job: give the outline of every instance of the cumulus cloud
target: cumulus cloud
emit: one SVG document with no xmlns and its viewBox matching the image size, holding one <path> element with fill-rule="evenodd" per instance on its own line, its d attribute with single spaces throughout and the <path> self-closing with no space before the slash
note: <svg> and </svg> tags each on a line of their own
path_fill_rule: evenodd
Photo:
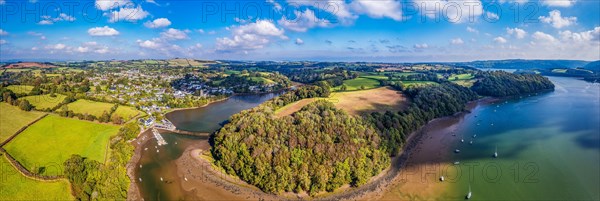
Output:
<svg viewBox="0 0 600 201">
<path fill-rule="evenodd" d="M 561 12 L 557 10 L 554 10 L 549 12 L 549 16 L 541 16 L 539 17 L 540 21 L 550 24 L 555 28 L 560 29 L 560 28 L 569 26 L 572 24 L 576 23 L 577 19 L 576 17 L 563 17 L 561 16 Z"/>
<path fill-rule="evenodd" d="M 413 47 L 416 49 L 425 49 L 429 47 L 429 45 L 425 43 L 421 44 L 415 44 Z"/>
<path fill-rule="evenodd" d="M 505 43 L 508 41 L 504 38 L 502 37 L 501 37 L 497 37 L 492 40 L 497 43 L 502 43 L 500 44 Z"/>
<path fill-rule="evenodd" d="M 454 38 L 456 39 L 452 39 L 451 42 L 450 40 L 451 44 L 455 45 L 459 45 L 464 44 L 464 41 L 460 38 Z"/>
<path fill-rule="evenodd" d="M 466 29 L 468 32 L 473 33 L 477 33 L 478 35 L 479 31 L 478 30 L 468 26 Z"/>
<path fill-rule="evenodd" d="M 279 39 L 287 39 L 287 37 L 284 30 L 279 28 L 272 22 L 268 20 L 257 20 L 256 22 L 238 26 L 228 27 L 232 35 L 229 37 L 216 38 L 216 49 L 220 51 L 250 50 L 259 49 L 263 48 L 274 40 Z"/>
<path fill-rule="evenodd" d="M 293 19 L 288 19 L 284 15 L 279 21 L 278 19 L 278 24 L 286 29 L 298 32 L 306 32 L 308 29 L 316 27 L 326 27 L 331 25 L 329 21 L 324 19 L 319 19 L 312 10 L 308 9 L 304 11 L 293 11 L 296 17 Z"/>
<path fill-rule="evenodd" d="M 143 10 L 141 6 L 138 5 L 137 7 L 121 7 L 117 12 L 117 10 L 104 14 L 109 17 L 109 22 L 126 21 L 135 22 L 142 19 L 146 18 L 149 14 L 147 11 Z"/>
<path fill-rule="evenodd" d="M 394 20 L 398 21 L 402 20 L 402 8 L 400 2 L 393 0 L 375 0 L 377 1 L 369 0 L 355 0 L 350 5 L 353 10 L 358 13 L 365 14 L 373 18 L 390 18 Z"/>
<path fill-rule="evenodd" d="M 181 40 L 189 38 L 185 31 L 180 30 L 172 28 L 169 28 L 168 30 L 161 33 L 161 37 L 168 40 Z"/>
<path fill-rule="evenodd" d="M 159 18 L 152 21 L 148 21 L 143 25 L 149 28 L 158 28 L 167 27 L 171 25 L 171 23 L 169 19 L 165 18 Z"/>
<path fill-rule="evenodd" d="M 3 30 L 4 29 L 0 29 L 0 36 L 4 36 L 10 34 L 8 32 Z"/>
<path fill-rule="evenodd" d="M 0 45 L 2 45 L 8 43 L 6 40 L 2 39 L 0 41 Z"/>
<path fill-rule="evenodd" d="M 338 23 L 346 25 L 351 24 L 359 17 L 352 12 L 350 6 L 345 1 L 333 0 L 324 0 L 322 1 L 292 1 L 293 4 L 297 6 L 310 6 L 316 9 L 328 8 L 323 11 L 329 13 L 336 18 L 326 19 L 333 23 Z"/>
<path fill-rule="evenodd" d="M 114 36 L 119 35 L 119 32 L 113 28 L 106 26 L 102 27 L 97 27 L 91 28 L 88 30 L 88 34 L 92 36 Z"/>
<path fill-rule="evenodd" d="M 109 52 L 109 48 L 107 46 L 98 44 L 97 42 L 93 41 L 89 42 L 86 42 L 81 44 L 81 45 L 74 49 L 76 52 L 83 53 L 90 53 L 105 54 Z"/>
<path fill-rule="evenodd" d="M 302 39 L 298 38 L 296 38 L 295 43 L 296 45 L 300 45 L 304 44 L 304 41 Z"/>
<path fill-rule="evenodd" d="M 506 28 L 507 34 L 512 35 L 513 35 L 517 38 L 519 39 L 523 39 L 527 34 L 527 32 L 522 29 L 516 28 Z"/>
<path fill-rule="evenodd" d="M 596 27 L 593 29 L 588 31 L 578 32 L 572 32 L 568 30 L 559 32 L 559 36 L 560 35 L 562 40 L 564 41 L 571 42 L 586 42 L 584 43 L 591 42 L 600 42 L 600 27 Z"/>
<path fill-rule="evenodd" d="M 42 20 L 37 23 L 40 25 L 51 25 L 55 23 L 56 22 L 63 21 L 67 21 L 72 22 L 76 20 L 76 18 L 72 16 L 68 15 L 64 13 L 60 13 L 56 18 L 52 18 L 51 16 L 46 16 L 48 15 L 41 16 Z"/>
<path fill-rule="evenodd" d="M 499 15 L 493 12 L 488 12 L 490 11 L 486 12 L 486 17 L 488 20 L 495 21 L 499 20 L 500 16 L 499 18 Z"/>
<path fill-rule="evenodd" d="M 97 9 L 104 11 L 110 10 L 116 8 L 124 7 L 125 6 L 130 5 L 133 3 L 129 0 L 96 0 L 95 5 Z"/>
<path fill-rule="evenodd" d="M 556 42 L 557 40 L 551 35 L 547 34 L 543 32 L 537 31 L 531 36 L 538 41 L 547 42 Z"/>
<path fill-rule="evenodd" d="M 59 43 L 58 44 L 48 45 L 44 48 L 51 50 L 63 50 L 67 48 L 67 46 L 65 44 Z"/>
<path fill-rule="evenodd" d="M 272 5 L 275 10 L 280 11 L 282 10 L 282 6 L 277 2 L 273 0 L 266 0 L 266 2 Z"/>
<path fill-rule="evenodd" d="M 542 3 L 545 5 L 555 7 L 569 7 L 575 4 L 577 2 L 574 0 L 542 0 Z"/>
<path fill-rule="evenodd" d="M 432 12 L 425 13 L 426 16 L 433 19 L 438 19 L 442 17 L 446 18 L 446 20 L 453 23 L 474 22 L 476 18 L 480 16 L 484 13 L 483 6 L 480 0 L 413 0 L 420 8 L 420 10 L 430 10 L 435 9 L 440 12 L 434 13 L 430 13 Z M 440 9 L 442 8 L 448 8 L 446 9 Z"/>
</svg>

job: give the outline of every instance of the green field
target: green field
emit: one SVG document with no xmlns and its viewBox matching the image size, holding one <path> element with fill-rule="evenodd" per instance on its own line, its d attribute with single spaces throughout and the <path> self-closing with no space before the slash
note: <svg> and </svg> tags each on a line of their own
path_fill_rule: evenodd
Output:
<svg viewBox="0 0 600 201">
<path fill-rule="evenodd" d="M 454 74 L 450 76 L 449 76 L 448 80 L 452 81 L 457 80 L 469 80 L 474 78 L 474 76 L 473 75 L 469 73 L 470 74 Z"/>
<path fill-rule="evenodd" d="M 567 69 L 553 69 L 552 72 L 555 73 L 566 73 L 567 71 Z"/>
<path fill-rule="evenodd" d="M 44 113 L 32 111 L 30 112 L 23 111 L 16 107 L 5 103 L 0 103 L 0 142 L 4 142 L 6 139 L 14 134 L 20 129 L 42 116 Z"/>
<path fill-rule="evenodd" d="M 275 82 L 269 79 L 262 77 L 250 77 L 247 79 L 253 80 L 251 81 L 261 82 L 266 84 L 275 83 Z"/>
<path fill-rule="evenodd" d="M 0 200 L 41 200 L 39 199 L 48 200 L 72 200 L 74 199 L 70 193 L 71 191 L 69 182 L 65 179 L 51 182 L 41 181 L 28 178 L 24 176 L 13 167 L 5 156 L 0 156 L 0 174 L 1 178 L 0 183 Z"/>
<path fill-rule="evenodd" d="M 40 173 L 43 175 L 62 175 L 62 163 L 73 154 L 78 154 L 93 160 L 104 162 L 110 137 L 118 133 L 119 127 L 112 125 L 94 123 L 92 122 L 60 117 L 56 115 L 49 115 L 34 124 L 21 133 L 9 143 L 3 147 L 27 169 L 35 173 Z M 45 168 L 45 171 L 38 170 Z"/>
<path fill-rule="evenodd" d="M 33 90 L 33 86 L 23 85 L 11 85 L 6 88 L 12 91 L 16 94 L 28 94 Z"/>
<path fill-rule="evenodd" d="M 81 99 L 67 105 L 69 111 L 70 110 L 74 112 L 74 113 L 87 114 L 93 115 L 97 117 L 100 117 L 103 113 L 104 111 L 109 112 L 114 105 L 115 104 L 86 100 Z"/>
<path fill-rule="evenodd" d="M 410 86 L 427 85 L 434 85 L 438 84 L 438 83 L 431 81 L 402 81 L 402 83 L 406 86 Z"/>
<path fill-rule="evenodd" d="M 364 75 L 366 76 L 362 76 L 360 77 L 366 78 L 378 80 L 388 80 L 389 78 L 387 76 L 383 75 Z"/>
<path fill-rule="evenodd" d="M 361 90 L 361 86 L 362 86 L 366 87 L 363 89 L 371 89 L 376 88 L 380 86 L 380 82 L 378 80 L 362 77 L 361 77 L 349 80 L 345 80 L 344 83 L 347 87 L 346 91 L 350 91 Z M 334 88 L 334 91 L 340 91 L 342 86 L 338 86 Z"/>
<path fill-rule="evenodd" d="M 126 106 L 119 106 L 115 111 L 112 116 L 116 115 L 121 117 L 125 120 L 123 121 L 128 121 L 134 117 L 135 117 L 140 114 L 142 114 L 142 112 L 132 107 Z"/>
<path fill-rule="evenodd" d="M 45 95 L 30 96 L 24 97 L 22 99 L 28 100 L 35 108 L 36 110 L 40 110 L 51 109 L 57 106 L 61 103 L 63 102 L 66 97 L 66 96 L 59 94 L 55 94 L 55 97 L 51 97 L 50 93 Z"/>
</svg>

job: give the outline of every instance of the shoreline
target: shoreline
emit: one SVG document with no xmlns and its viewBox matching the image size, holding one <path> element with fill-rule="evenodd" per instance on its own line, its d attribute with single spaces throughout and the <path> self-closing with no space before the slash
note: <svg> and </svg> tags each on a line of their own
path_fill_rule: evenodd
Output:
<svg viewBox="0 0 600 201">
<path fill-rule="evenodd" d="M 214 168 L 212 163 L 201 157 L 196 156 L 204 150 L 209 150 L 210 146 L 207 141 L 203 141 L 199 144 L 187 147 L 182 156 L 176 160 L 178 175 L 182 181 L 188 178 L 195 178 L 181 183 L 183 189 L 196 199 L 209 199 L 262 200 L 345 200 L 376 200 L 385 199 L 386 195 L 393 194 L 392 189 L 407 183 L 404 173 L 414 171 L 415 166 L 411 165 L 416 160 L 424 160 L 417 155 L 423 151 L 423 141 L 444 134 L 448 134 L 448 130 L 453 130 L 464 117 L 470 113 L 474 108 L 501 100 L 497 98 L 485 97 L 484 98 L 469 102 L 465 107 L 465 111 L 449 116 L 433 119 L 416 131 L 410 134 L 402 151 L 399 155 L 391 158 L 391 165 L 379 174 L 370 178 L 369 182 L 357 188 L 342 187 L 330 193 L 326 191 L 315 197 L 310 197 L 303 193 L 299 194 L 293 193 L 282 193 L 278 195 L 264 193 L 257 188 Z M 427 166 L 438 164 L 442 161 L 447 161 L 449 154 L 438 153 L 436 160 L 418 161 Z M 433 178 L 435 182 L 437 178 Z"/>
</svg>

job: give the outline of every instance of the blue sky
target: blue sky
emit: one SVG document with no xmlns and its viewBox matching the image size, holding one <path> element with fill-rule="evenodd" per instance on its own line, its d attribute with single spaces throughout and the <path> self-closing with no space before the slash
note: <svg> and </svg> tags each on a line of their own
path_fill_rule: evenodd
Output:
<svg viewBox="0 0 600 201">
<path fill-rule="evenodd" d="M 84 1 L 0 0 L 0 60 L 23 59 L 74 60 L 140 59 L 151 58 L 157 59 L 176 58 L 254 60 L 303 60 L 348 61 L 414 62 L 461 61 L 522 58 L 527 59 L 567 59 L 600 60 L 600 2 L 596 0 L 500 0 L 496 1 L 464 0 L 341 0 L 297 1 L 293 0 L 239 1 L 211 1 L 193 0 L 173 1 L 151 0 L 90 0 Z"/>
</svg>

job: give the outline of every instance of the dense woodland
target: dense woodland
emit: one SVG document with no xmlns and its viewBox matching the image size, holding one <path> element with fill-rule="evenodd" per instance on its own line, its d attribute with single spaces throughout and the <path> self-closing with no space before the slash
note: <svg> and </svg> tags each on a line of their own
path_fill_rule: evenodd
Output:
<svg viewBox="0 0 600 201">
<path fill-rule="evenodd" d="M 129 123 L 122 127 L 117 135 L 111 138 L 110 143 L 110 157 L 106 164 L 94 160 L 90 160 L 79 155 L 73 155 L 68 160 L 64 162 L 64 173 L 70 182 L 72 187 L 73 193 L 77 200 L 125 200 L 127 196 L 130 180 L 127 174 L 126 165 L 132 156 L 134 147 L 128 141 L 135 138 L 139 132 L 139 127 L 134 123 Z"/>
<path fill-rule="evenodd" d="M 554 89 L 554 84 L 547 78 L 540 75 L 532 74 L 517 74 L 500 71 L 481 71 L 474 76 L 479 79 L 471 88 L 480 95 L 485 96 L 501 97 L 519 95 L 543 91 L 552 90 Z"/>
<path fill-rule="evenodd" d="M 325 101 L 317 101 L 306 106 L 291 116 L 280 118 L 272 118 L 273 110 L 267 106 L 263 106 L 250 110 L 244 111 L 231 117 L 231 121 L 215 134 L 213 152 L 217 165 L 224 168 L 227 173 L 238 176 L 243 180 L 258 187 L 266 192 L 277 193 L 285 191 L 292 191 L 297 192 L 308 191 L 311 196 L 324 190 L 331 191 L 345 184 L 359 186 L 367 182 L 369 178 L 377 174 L 389 165 L 390 158 L 380 146 L 380 139 L 375 129 L 361 118 L 355 118 L 334 107 L 332 103 Z"/>
</svg>

